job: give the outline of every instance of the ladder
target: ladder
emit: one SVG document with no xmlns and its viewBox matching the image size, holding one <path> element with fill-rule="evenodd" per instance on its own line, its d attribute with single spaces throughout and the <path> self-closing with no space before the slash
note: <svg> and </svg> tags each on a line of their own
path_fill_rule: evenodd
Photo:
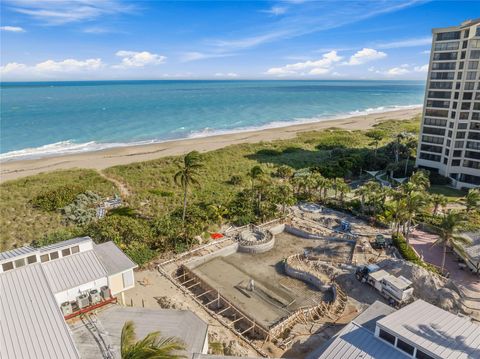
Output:
<svg viewBox="0 0 480 359">
<path fill-rule="evenodd" d="M 115 352 L 111 344 L 108 339 L 108 335 L 100 322 L 97 317 L 93 312 L 88 314 L 82 315 L 82 321 L 87 329 L 92 335 L 97 343 L 102 353 L 102 357 L 105 359 L 115 359 L 116 357 Z"/>
</svg>

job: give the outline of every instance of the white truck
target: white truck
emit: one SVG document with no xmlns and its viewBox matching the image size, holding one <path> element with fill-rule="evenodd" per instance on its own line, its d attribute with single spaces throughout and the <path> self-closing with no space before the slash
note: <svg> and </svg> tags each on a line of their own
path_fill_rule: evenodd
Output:
<svg viewBox="0 0 480 359">
<path fill-rule="evenodd" d="M 413 301 L 413 289 L 411 281 L 402 276 L 396 277 L 383 270 L 378 266 L 374 264 L 369 265 L 357 268 L 356 273 L 356 277 L 359 281 L 370 284 L 373 287 L 383 296 L 388 300 L 390 305 L 397 307 L 400 307 Z"/>
</svg>

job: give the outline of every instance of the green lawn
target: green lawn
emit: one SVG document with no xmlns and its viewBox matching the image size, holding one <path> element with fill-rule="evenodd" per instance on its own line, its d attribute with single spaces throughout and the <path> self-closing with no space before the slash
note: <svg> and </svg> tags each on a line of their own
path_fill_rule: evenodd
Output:
<svg viewBox="0 0 480 359">
<path fill-rule="evenodd" d="M 449 201 L 455 201 L 462 197 L 466 195 L 466 191 L 454 189 L 445 185 L 432 185 L 429 190 L 430 193 L 435 194 L 441 194 L 447 197 Z"/>
</svg>

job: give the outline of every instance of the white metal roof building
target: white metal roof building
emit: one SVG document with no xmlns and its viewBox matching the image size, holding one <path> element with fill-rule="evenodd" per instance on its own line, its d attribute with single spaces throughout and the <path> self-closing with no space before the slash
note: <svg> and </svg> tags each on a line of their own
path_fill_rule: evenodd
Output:
<svg viewBox="0 0 480 359">
<path fill-rule="evenodd" d="M 41 265 L 37 263 L 14 270 L 8 271 L 0 274 L 0 359 L 24 358 L 67 359 L 80 357 L 63 316 L 51 290 Z"/>
<path fill-rule="evenodd" d="M 441 309 L 422 300 L 418 300 L 413 303 L 382 319 L 377 322 L 376 334 L 382 338 L 381 331 L 386 332 L 388 338 L 395 337 L 395 347 L 401 346 L 415 357 L 421 358 L 450 359 L 469 359 L 480 358 L 480 326 L 471 322 L 468 318 L 458 316 Z"/>
<path fill-rule="evenodd" d="M 99 290 L 104 286 L 108 286 L 113 296 L 134 286 L 133 269 L 138 266 L 111 242 L 95 245 L 90 237 L 81 237 L 39 248 L 24 247 L 0 253 L 0 359 L 23 358 L 79 358 L 78 353 L 60 307 L 61 303 L 75 301 L 80 294 L 87 293 L 94 289 Z"/>
<path fill-rule="evenodd" d="M 397 311 L 390 309 L 381 303 L 376 302 L 343 329 L 322 348 L 308 356 L 308 359 L 406 359 L 410 358 L 423 359 L 480 359 L 480 326 L 471 322 L 468 318 L 455 315 L 421 300 L 417 301 Z"/>
</svg>

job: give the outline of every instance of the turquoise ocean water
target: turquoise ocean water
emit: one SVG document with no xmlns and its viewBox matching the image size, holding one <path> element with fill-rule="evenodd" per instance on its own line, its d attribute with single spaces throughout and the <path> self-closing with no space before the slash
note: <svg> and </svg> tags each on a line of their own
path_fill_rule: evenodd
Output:
<svg viewBox="0 0 480 359">
<path fill-rule="evenodd" d="M 292 124 L 318 121 L 359 114 L 422 105 L 424 93 L 424 82 L 417 81 L 122 81 L 1 83 L 0 160 L 4 161 L 97 150 L 105 148 L 211 135 L 246 130 L 284 126 Z"/>
</svg>

